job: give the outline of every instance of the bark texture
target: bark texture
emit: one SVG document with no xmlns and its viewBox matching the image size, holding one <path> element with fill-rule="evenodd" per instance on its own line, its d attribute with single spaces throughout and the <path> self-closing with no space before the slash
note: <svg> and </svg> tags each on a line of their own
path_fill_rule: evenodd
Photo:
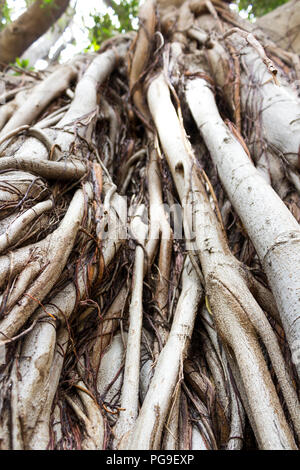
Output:
<svg viewBox="0 0 300 470">
<path fill-rule="evenodd" d="M 293 53 L 300 54 L 300 5 L 298 0 L 292 0 L 289 2 L 279 7 L 273 11 L 256 20 L 257 27 L 262 29 L 276 44 L 284 49 Z"/>
<path fill-rule="evenodd" d="M 28 9 L 13 22 L 6 27 L 0 33 L 0 61 L 2 65 L 14 62 L 16 58 L 21 56 L 28 47 L 48 30 L 60 17 L 65 11 L 69 4 L 69 0 L 53 0 L 52 2 L 44 4 L 42 0 L 36 0 Z"/>
</svg>

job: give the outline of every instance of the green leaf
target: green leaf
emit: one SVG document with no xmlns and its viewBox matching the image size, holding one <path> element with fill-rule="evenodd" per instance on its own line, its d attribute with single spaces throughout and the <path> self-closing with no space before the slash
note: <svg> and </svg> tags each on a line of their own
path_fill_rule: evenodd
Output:
<svg viewBox="0 0 300 470">
<path fill-rule="evenodd" d="M 262 16 L 278 7 L 279 6 L 285 4 L 290 0 L 237 0 L 236 3 L 238 4 L 239 10 L 247 10 L 249 19 L 253 17 L 253 15 L 257 17 Z"/>
<path fill-rule="evenodd" d="M 133 19 L 137 17 L 138 13 L 139 0 L 120 0 L 120 4 L 113 0 L 112 1 L 113 14 L 105 13 L 103 16 L 95 13 L 90 15 L 93 19 L 94 25 L 89 31 L 89 38 L 91 43 L 87 50 L 91 49 L 95 51 L 99 49 L 100 45 L 104 40 L 108 39 L 117 33 L 123 33 L 134 29 L 132 22 Z"/>
<path fill-rule="evenodd" d="M 31 71 L 34 71 L 34 67 L 29 67 L 29 59 L 22 59 L 18 57 L 15 59 L 15 63 L 13 63 L 9 64 L 20 69 Z M 15 75 L 19 75 L 21 74 L 20 72 L 16 72 Z"/>
</svg>

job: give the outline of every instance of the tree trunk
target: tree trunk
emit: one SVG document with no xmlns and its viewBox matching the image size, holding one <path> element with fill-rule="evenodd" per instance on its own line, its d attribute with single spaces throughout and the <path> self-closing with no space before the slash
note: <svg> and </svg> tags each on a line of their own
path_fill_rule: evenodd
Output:
<svg viewBox="0 0 300 470">
<path fill-rule="evenodd" d="M 117 36 L 103 44 L 99 54 L 77 56 L 68 64 L 56 67 L 43 79 L 30 73 L 21 77 L 5 76 L 6 89 L 0 114 L 0 255 L 0 447 L 4 449 L 252 449 L 298 449 L 300 434 L 299 377 L 300 369 L 299 289 L 300 269 L 299 99 L 294 82 L 298 72 L 295 56 L 271 43 L 264 33 L 238 18 L 222 0 L 198 0 L 156 3 L 149 0 L 140 9 L 141 28 L 138 32 Z"/>
<path fill-rule="evenodd" d="M 296 54 L 300 54 L 300 5 L 298 0 L 292 0 L 260 18 L 258 18 L 256 23 L 257 27 L 262 29 L 276 44 L 286 50 Z"/>
<path fill-rule="evenodd" d="M 4 28 L 4 30 L 0 32 L 0 61 L 2 65 L 14 62 L 16 58 L 21 56 L 27 48 L 51 27 L 65 11 L 69 4 L 69 0 L 55 0 L 44 5 L 43 0 L 37 0 L 21 15 L 14 21 Z"/>
</svg>

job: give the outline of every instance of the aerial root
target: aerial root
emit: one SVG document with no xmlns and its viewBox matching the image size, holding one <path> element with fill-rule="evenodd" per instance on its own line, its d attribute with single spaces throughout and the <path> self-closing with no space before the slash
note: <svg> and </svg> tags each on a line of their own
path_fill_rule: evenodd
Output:
<svg viewBox="0 0 300 470">
<path fill-rule="evenodd" d="M 76 285 L 71 281 L 59 292 L 50 298 L 48 302 L 40 306 L 34 314 L 34 329 L 27 334 L 25 344 L 22 351 L 28 359 L 22 360 L 21 371 L 30 371 L 21 382 L 15 379 L 16 393 L 23 398 L 18 410 L 20 417 L 30 415 L 32 420 L 32 425 L 19 436 L 14 447 L 36 449 L 45 448 L 49 440 L 49 422 L 52 406 L 63 364 L 64 353 L 70 340 L 68 326 L 68 320 L 73 312 L 78 301 L 86 295 L 87 269 L 82 269 L 78 272 Z M 89 449 L 102 449 L 104 437 L 104 423 L 101 411 L 98 404 L 84 391 L 87 387 L 79 381 L 78 397 L 66 397 L 69 403 L 85 426 L 85 435 L 82 442 L 82 448 Z M 117 246 L 121 244 L 121 239 L 116 246 L 114 253 L 107 245 L 103 247 L 103 257 L 108 265 L 117 251 Z M 35 428 L 39 430 L 39 438 L 37 439 L 32 431 Z M 19 417 L 14 424 L 14 430 L 19 428 Z M 112 237 L 116 227 L 110 226 L 110 234 Z M 73 206 L 77 207 L 79 202 L 77 197 Z M 97 272 L 93 273 L 93 280 L 97 279 Z"/>
<path fill-rule="evenodd" d="M 160 445 L 164 426 L 170 406 L 172 398 L 179 376 L 193 329 L 194 322 L 202 292 L 198 277 L 194 270 L 188 257 L 187 256 L 182 277 L 182 291 L 177 306 L 171 330 L 165 346 L 159 356 L 151 382 L 138 417 L 128 437 L 128 443 L 125 448 L 130 449 L 158 449 Z"/>
<path fill-rule="evenodd" d="M 68 181 L 79 180 L 86 172 L 86 166 L 79 160 L 69 159 L 65 162 L 45 161 L 37 158 L 17 157 L 3 157 L 0 161 L 0 170 L 8 170 L 16 169 L 30 172 L 50 180 L 53 179 L 60 181 Z"/>
<path fill-rule="evenodd" d="M 0 253 L 4 251 L 9 247 L 16 243 L 21 237 L 24 237 L 24 231 L 35 219 L 39 217 L 46 212 L 51 210 L 54 206 L 53 201 L 51 200 L 47 200 L 37 204 L 30 209 L 27 210 L 14 221 L 11 223 L 4 233 L 0 235 Z"/>
<path fill-rule="evenodd" d="M 195 243 L 197 247 L 205 282 L 205 288 L 218 332 L 223 341 L 233 349 L 242 376 L 249 402 L 256 424 L 257 438 L 263 448 L 281 448 L 295 448 L 295 443 L 287 423 L 273 383 L 259 345 L 254 327 L 251 322 L 251 317 L 254 299 L 250 293 L 244 280 L 244 275 L 239 263 L 230 253 L 222 231 L 206 195 L 204 187 L 192 171 L 194 157 L 170 98 L 169 91 L 162 74 L 151 82 L 148 92 L 148 101 L 173 178 L 183 206 L 186 219 L 185 227 L 193 228 L 195 235 Z M 282 388 L 288 390 L 286 395 L 291 411 L 294 404 L 295 394 L 293 390 L 288 384 L 285 373 L 278 372 L 281 378 Z M 261 390 L 264 390 L 265 402 L 256 403 L 252 402 L 258 381 Z M 167 121 L 172 129 L 172 136 L 166 132 L 163 123 Z M 244 342 L 243 354 L 238 348 L 242 337 Z M 253 374 L 248 373 L 253 367 Z M 230 278 L 230 289 L 227 283 Z"/>
<path fill-rule="evenodd" d="M 230 422 L 230 432 L 228 436 L 225 424 L 225 434 L 224 439 L 227 439 L 226 448 L 233 450 L 242 448 L 244 436 L 245 414 L 243 406 L 238 394 L 235 383 L 232 379 L 232 375 L 227 356 L 216 331 L 212 316 L 208 311 L 204 305 L 202 309 L 203 324 L 207 334 L 202 338 L 203 342 L 204 353 L 212 375 L 215 386 L 216 394 L 216 398 L 219 402 L 221 406 L 221 413 L 224 412 L 227 422 Z M 219 422 L 223 423 L 224 419 Z"/>
<path fill-rule="evenodd" d="M 40 255 L 42 258 L 42 264 L 40 273 L 33 283 L 19 301 L 13 306 L 0 323 L 0 330 L 3 337 L 8 338 L 16 334 L 50 291 L 61 274 L 64 268 L 75 241 L 84 211 L 85 198 L 83 190 L 79 189 L 75 194 L 64 218 L 57 230 L 48 236 L 42 243 Z M 30 263 L 22 275 L 28 278 L 26 275 L 26 270 L 31 271 Z M 89 193 L 88 185 L 85 190 Z M 34 269 L 34 275 L 37 270 Z"/>
<path fill-rule="evenodd" d="M 85 435 L 82 441 L 81 446 L 82 450 L 102 450 L 103 448 L 105 429 L 104 421 L 100 407 L 96 401 L 95 398 L 91 397 L 83 382 L 79 380 L 76 385 L 80 399 L 80 403 L 76 399 L 66 396 L 67 401 L 73 409 L 80 421 L 82 421 L 85 427 Z"/>
<path fill-rule="evenodd" d="M 133 278 L 131 300 L 129 308 L 129 324 L 124 373 L 121 397 L 121 408 L 125 408 L 121 414 L 114 429 L 115 443 L 115 447 L 119 446 L 122 440 L 132 428 L 138 415 L 139 397 L 140 348 L 141 340 L 143 309 L 142 303 L 143 293 L 144 263 L 144 250 L 142 247 L 145 243 L 145 239 L 147 234 L 146 229 L 141 220 L 143 206 L 133 215 L 132 226 L 136 239 L 139 244 L 136 248 L 133 272 Z"/>
</svg>

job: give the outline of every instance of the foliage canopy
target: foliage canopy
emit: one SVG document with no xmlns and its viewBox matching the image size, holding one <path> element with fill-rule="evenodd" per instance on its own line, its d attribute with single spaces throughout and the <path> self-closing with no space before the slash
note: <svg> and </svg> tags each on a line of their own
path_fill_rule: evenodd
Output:
<svg viewBox="0 0 300 470">
<path fill-rule="evenodd" d="M 258 17 L 262 16 L 266 14 L 285 3 L 286 3 L 290 0 L 237 0 L 239 10 L 244 10 L 248 11 L 248 17 Z"/>
<path fill-rule="evenodd" d="M 123 33 L 135 29 L 133 22 L 133 20 L 137 17 L 138 13 L 139 0 L 122 0 L 118 3 L 113 0 L 110 0 L 110 4 L 113 12 L 103 14 L 103 15 L 96 13 L 90 15 L 94 21 L 94 26 L 89 31 L 89 36 L 91 43 L 90 48 L 94 50 L 98 50 L 102 41 L 110 38 L 116 33 Z"/>
</svg>

